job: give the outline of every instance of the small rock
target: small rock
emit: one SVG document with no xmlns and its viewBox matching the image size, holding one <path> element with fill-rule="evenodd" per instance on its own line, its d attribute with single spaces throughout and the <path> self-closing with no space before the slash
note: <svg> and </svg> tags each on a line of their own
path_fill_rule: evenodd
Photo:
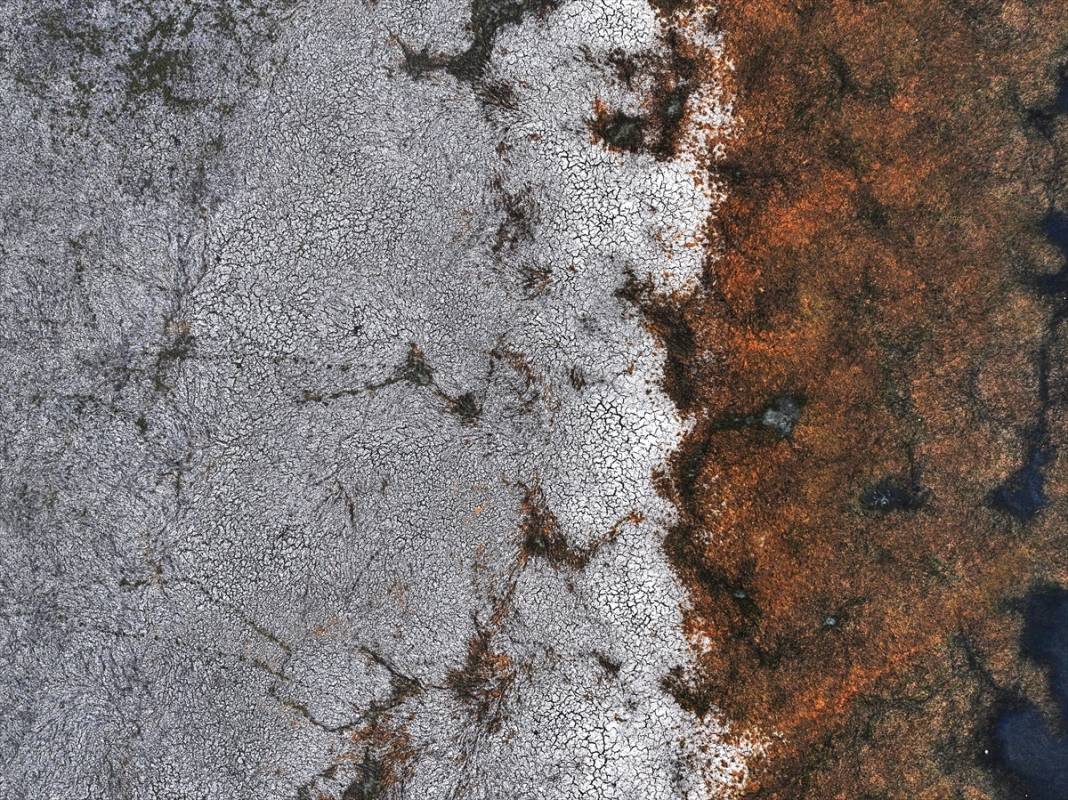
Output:
<svg viewBox="0 0 1068 800">
<path fill-rule="evenodd" d="M 764 410 L 760 421 L 762 425 L 783 437 L 790 436 L 800 417 L 801 403 L 797 398 L 789 395 L 781 395 L 773 399 L 772 403 Z"/>
</svg>

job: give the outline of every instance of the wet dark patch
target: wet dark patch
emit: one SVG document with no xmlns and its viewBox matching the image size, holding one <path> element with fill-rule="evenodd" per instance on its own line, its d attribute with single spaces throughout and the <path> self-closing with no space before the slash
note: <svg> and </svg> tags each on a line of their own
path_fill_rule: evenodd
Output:
<svg viewBox="0 0 1068 800">
<path fill-rule="evenodd" d="M 1061 267 L 1056 273 L 1041 275 L 1033 279 L 1033 286 L 1038 293 L 1059 302 L 1063 305 L 1068 299 L 1068 216 L 1057 210 L 1052 210 L 1045 215 L 1040 224 L 1040 230 L 1047 240 L 1060 251 L 1063 261 Z"/>
<path fill-rule="evenodd" d="M 436 57 L 429 52 L 429 48 L 425 47 L 419 50 L 415 50 L 398 37 L 393 38 L 401 48 L 404 60 L 404 71 L 411 77 L 418 80 L 428 74 L 444 69 L 445 61 L 440 57 Z"/>
<path fill-rule="evenodd" d="M 699 427 L 680 446 L 672 457 L 673 475 L 671 491 L 675 496 L 676 502 L 686 513 L 689 518 L 698 519 L 700 514 L 697 502 L 698 483 L 704 473 L 707 457 L 712 444 L 711 437 L 715 429 L 706 423 L 699 423 Z"/>
<path fill-rule="evenodd" d="M 646 120 L 643 116 L 629 114 L 622 111 L 616 111 L 598 116 L 591 125 L 591 129 L 597 138 L 610 148 L 620 151 L 639 152 L 643 149 Z"/>
<path fill-rule="evenodd" d="M 168 338 L 167 342 L 161 347 L 157 354 L 153 383 L 155 390 L 161 392 L 168 391 L 174 387 L 170 382 L 170 376 L 174 369 L 193 354 L 195 345 L 195 337 L 191 332 L 188 323 L 167 320 L 164 326 L 164 333 Z"/>
<path fill-rule="evenodd" d="M 524 264 L 519 267 L 525 297 L 529 299 L 543 295 L 549 291 L 553 281 L 553 274 L 550 268 L 544 265 Z"/>
<path fill-rule="evenodd" d="M 769 431 L 780 438 L 787 438 L 791 436 L 796 426 L 800 421 L 803 409 L 807 401 L 804 394 L 785 392 L 774 396 L 764 407 L 755 412 L 726 414 L 710 421 L 709 428 L 713 431 L 724 431 L 751 428 Z"/>
<path fill-rule="evenodd" d="M 434 371 L 426 361 L 422 350 L 413 343 L 410 347 L 405 363 L 400 369 L 399 374 L 400 378 L 420 387 L 434 385 Z"/>
<path fill-rule="evenodd" d="M 212 105 L 222 111 L 229 101 L 220 97 L 217 78 L 221 73 L 244 85 L 258 80 L 251 64 L 255 49 L 276 39 L 278 29 L 298 0 L 223 0 L 210 4 L 190 4 L 170 14 L 163 5 L 148 3 L 124 4 L 115 16 L 94 14 L 90 4 L 52 1 L 40 3 L 42 9 L 28 18 L 23 35 L 27 46 L 13 75 L 16 81 L 50 103 L 52 107 L 85 119 L 93 109 L 134 114 L 149 98 L 156 98 L 173 110 Z M 115 76 L 122 79 L 118 105 L 111 106 L 111 92 L 98 90 L 114 83 Z M 58 75 L 69 78 L 73 93 L 66 96 L 55 90 Z"/>
<path fill-rule="evenodd" d="M 1048 138 L 1052 137 L 1058 118 L 1068 113 L 1068 64 L 1060 66 L 1057 71 L 1056 94 L 1050 103 L 1041 107 L 1029 110 L 1026 114 L 1028 122 L 1040 132 Z"/>
<path fill-rule="evenodd" d="M 889 213 L 885 206 L 878 202 L 874 195 L 869 189 L 866 188 L 860 191 L 856 203 L 857 219 L 866 226 L 873 229 L 885 229 L 889 223 Z"/>
<path fill-rule="evenodd" d="M 661 689 L 672 697 L 681 708 L 702 719 L 712 710 L 712 704 L 708 692 L 693 679 L 682 666 L 675 666 L 670 669 L 667 675 L 662 678 L 660 682 Z"/>
<path fill-rule="evenodd" d="M 482 410 L 482 406 L 478 397 L 473 392 L 468 392 L 458 397 L 449 399 L 449 408 L 452 413 L 460 417 L 465 424 L 472 424 L 477 421 L 481 414 Z"/>
<path fill-rule="evenodd" d="M 500 194 L 500 203 L 505 215 L 497 230 L 492 251 L 497 256 L 513 252 L 520 243 L 532 240 L 534 228 L 537 220 L 537 209 L 532 193 L 528 190 L 513 193 L 504 191 L 498 184 L 497 188 Z"/>
<path fill-rule="evenodd" d="M 1038 397 L 1040 409 L 1036 420 L 1027 433 L 1024 464 L 987 495 L 987 505 L 1021 522 L 1031 522 L 1050 503 L 1045 493 L 1045 469 L 1052 461 L 1056 449 L 1050 439 L 1048 416 L 1051 408 L 1060 401 L 1050 395 L 1050 350 L 1058 326 L 1068 315 L 1068 215 L 1053 208 L 1040 221 L 1040 231 L 1061 253 L 1063 262 L 1058 272 L 1033 278 L 1030 283 L 1039 294 L 1052 300 L 1054 304 L 1037 357 L 1038 369 Z"/>
<path fill-rule="evenodd" d="M 677 154 L 680 133 L 690 97 L 696 86 L 697 71 L 695 62 L 684 55 L 677 33 L 669 29 L 666 36 L 668 48 L 668 56 L 639 58 L 615 52 L 608 56 L 607 62 L 615 71 L 619 80 L 631 89 L 635 89 L 635 78 L 644 71 L 653 75 L 652 87 L 641 103 L 642 110 L 634 113 L 606 107 L 599 102 L 589 126 L 594 138 L 610 149 L 621 152 L 650 154 L 659 160 L 669 160 Z"/>
<path fill-rule="evenodd" d="M 498 730 L 502 719 L 505 696 L 515 677 L 508 656 L 495 650 L 492 644 L 492 632 L 487 629 L 481 629 L 469 642 L 467 657 L 463 667 L 451 670 L 446 676 L 446 684 L 462 702 L 474 709 L 476 719 L 491 732 Z"/>
<path fill-rule="evenodd" d="M 478 90 L 478 96 L 485 104 L 503 109 L 514 110 L 518 108 L 517 100 L 514 88 L 511 84 L 505 81 L 483 81 Z"/>
<path fill-rule="evenodd" d="M 573 548 L 569 545 L 554 514 L 549 510 L 541 488 L 535 485 L 523 487 L 524 493 L 521 502 L 522 517 L 520 522 L 521 552 L 524 558 L 543 558 L 556 568 L 564 568 L 580 570 L 586 566 L 593 553 L 590 551 Z"/>
<path fill-rule="evenodd" d="M 650 5 L 657 11 L 663 15 L 670 16 L 676 12 L 691 9 L 694 5 L 694 0 L 650 0 Z"/>
<path fill-rule="evenodd" d="M 1059 249 L 1063 257 L 1068 258 L 1068 217 L 1061 211 L 1054 210 L 1047 213 L 1042 222 L 1041 229 L 1044 236 Z"/>
<path fill-rule="evenodd" d="M 358 767 L 360 774 L 347 787 L 341 796 L 341 800 L 375 800 L 382 797 L 382 793 L 386 787 L 385 772 L 382 762 L 371 754 L 370 749 L 366 749 L 363 760 Z"/>
<path fill-rule="evenodd" d="M 1063 64 L 1058 70 L 1057 92 L 1051 107 L 1054 113 L 1063 114 L 1068 114 L 1068 64 Z"/>
<path fill-rule="evenodd" d="M 650 280 L 640 280 L 629 270 L 623 283 L 614 293 L 617 298 L 636 307 L 641 313 L 645 323 L 665 351 L 665 363 L 663 381 L 665 391 L 684 414 L 692 410 L 699 397 L 693 383 L 694 379 L 692 363 L 696 348 L 694 330 L 686 318 L 682 307 L 668 298 L 656 297 Z"/>
<path fill-rule="evenodd" d="M 663 382 L 665 391 L 683 413 L 691 411 L 698 399 L 698 393 L 693 384 L 694 378 L 692 365 L 697 346 L 694 331 L 681 309 L 669 301 L 656 298 L 649 284 L 636 281 L 631 275 L 616 294 L 620 298 L 635 304 L 641 309 L 645 322 L 666 352 Z"/>
<path fill-rule="evenodd" d="M 861 505 L 865 510 L 882 513 L 888 513 L 896 511 L 914 511 L 923 507 L 928 499 L 929 492 L 919 481 L 909 477 L 891 475 L 883 478 L 862 492 L 859 499 Z"/>
<path fill-rule="evenodd" d="M 760 417 L 760 423 L 763 427 L 772 431 L 782 437 L 789 437 L 800 419 L 803 402 L 803 397 L 787 394 L 776 396 L 763 411 Z"/>
<path fill-rule="evenodd" d="M 618 676 L 622 665 L 619 661 L 612 659 L 603 653 L 597 652 L 595 658 L 606 674 L 612 677 Z"/>
<path fill-rule="evenodd" d="M 617 79 L 629 89 L 634 89 L 634 81 L 642 69 L 641 59 L 620 49 L 615 49 L 607 55 L 607 63 L 614 68 Z"/>
<path fill-rule="evenodd" d="M 194 10 L 183 19 L 168 17 L 155 20 L 138 40 L 127 61 L 121 68 L 127 79 L 127 96 L 132 102 L 147 94 L 157 95 L 169 106 L 180 108 L 192 105 L 195 101 L 190 97 L 181 95 L 182 86 L 192 76 L 192 52 L 188 39 L 194 27 L 198 11 Z"/>
<path fill-rule="evenodd" d="M 473 37 L 472 43 L 463 53 L 456 55 L 438 55 L 430 53 L 426 47 L 418 52 L 398 40 L 405 56 L 404 70 L 413 77 L 420 78 L 431 72 L 444 71 L 461 81 L 476 86 L 481 85 L 498 34 L 505 26 L 520 24 L 528 15 L 544 16 L 559 7 L 559 0 L 473 0 L 468 28 Z"/>
<path fill-rule="evenodd" d="M 669 29 L 667 36 L 670 55 L 664 68 L 659 74 L 653 95 L 653 110 L 650 121 L 657 133 L 657 142 L 653 149 L 654 155 L 663 160 L 672 158 L 676 155 L 679 143 L 679 135 L 686 112 L 689 99 L 696 87 L 697 68 L 695 62 L 683 54 L 679 36 L 673 29 Z"/>
</svg>

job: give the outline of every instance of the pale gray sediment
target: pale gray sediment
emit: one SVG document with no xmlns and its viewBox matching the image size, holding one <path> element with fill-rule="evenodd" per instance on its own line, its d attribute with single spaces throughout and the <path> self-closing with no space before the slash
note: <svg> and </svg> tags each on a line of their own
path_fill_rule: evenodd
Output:
<svg viewBox="0 0 1068 800">
<path fill-rule="evenodd" d="M 456 2 L 419 10 L 404 2 L 279 4 L 225 23 L 220 14 L 153 2 L 140 12 L 103 5 L 91 14 L 57 3 L 53 20 L 30 2 L 4 10 L 3 104 L 11 111 L 0 149 L 4 188 L 0 420 L 0 795 L 16 798 L 693 798 L 715 796 L 741 780 L 749 746 L 713 717 L 698 721 L 660 687 L 667 672 L 690 657 L 680 623 L 685 599 L 660 547 L 673 511 L 652 483 L 686 426 L 660 387 L 663 354 L 620 289 L 634 279 L 668 292 L 690 286 L 701 268 L 700 236 L 715 194 L 693 176 L 696 157 L 611 152 L 589 134 L 595 101 L 638 109 L 648 85 L 625 86 L 608 64 L 613 50 L 664 57 L 664 24 L 645 3 L 575 2 L 512 9 L 490 35 L 466 29 L 472 9 Z M 694 119 L 726 126 L 711 85 L 693 95 Z M 454 67 L 461 54 L 484 59 L 476 78 Z M 174 61 L 145 68 L 145 57 L 173 52 Z"/>
</svg>

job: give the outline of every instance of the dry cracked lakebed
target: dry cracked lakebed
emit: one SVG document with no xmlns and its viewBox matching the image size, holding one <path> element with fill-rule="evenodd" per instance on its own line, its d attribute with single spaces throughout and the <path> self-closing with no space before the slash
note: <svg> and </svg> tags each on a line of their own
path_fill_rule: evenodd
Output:
<svg viewBox="0 0 1068 800">
<path fill-rule="evenodd" d="M 0 5 L 0 550 L 0 800 L 1068 800 L 1068 0 L 8 0 Z"/>
</svg>

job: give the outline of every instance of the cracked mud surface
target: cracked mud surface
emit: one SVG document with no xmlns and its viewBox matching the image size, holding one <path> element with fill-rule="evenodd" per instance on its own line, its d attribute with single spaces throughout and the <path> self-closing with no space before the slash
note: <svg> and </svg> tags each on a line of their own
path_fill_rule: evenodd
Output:
<svg viewBox="0 0 1068 800">
<path fill-rule="evenodd" d="M 1064 2 L 668 2 L 664 0 L 445 0 L 423 6 L 392 0 L 12 1 L 0 8 L 0 186 L 0 798 L 351 800 L 833 798 L 1068 798 L 1068 559 L 1064 536 L 1065 342 L 1068 276 L 1068 33 Z"/>
<path fill-rule="evenodd" d="M 422 11 L 404 3 L 24 4 L 4 8 L 4 96 L 13 121 L 4 134 L 2 583 L 4 623 L 0 791 L 5 797 L 226 798 L 693 797 L 743 782 L 748 741 L 715 715 L 701 719 L 677 705 L 660 680 L 691 657 L 680 623 L 685 596 L 660 545 L 675 511 L 655 490 L 652 474 L 678 443 L 685 423 L 659 385 L 664 359 L 639 310 L 617 294 L 630 279 L 662 292 L 683 290 L 702 269 L 701 231 L 715 200 L 711 180 L 697 177 L 712 132 L 727 123 L 714 78 L 719 42 L 705 27 L 677 31 L 645 4 L 444 2 Z M 690 69 L 665 134 L 647 125 L 655 153 L 619 155 L 592 139 L 590 123 L 600 102 L 644 114 L 669 76 L 681 36 L 709 65 Z M 616 59 L 656 68 L 622 81 Z M 682 141 L 685 112 L 693 135 L 669 154 L 666 136 Z"/>
</svg>

